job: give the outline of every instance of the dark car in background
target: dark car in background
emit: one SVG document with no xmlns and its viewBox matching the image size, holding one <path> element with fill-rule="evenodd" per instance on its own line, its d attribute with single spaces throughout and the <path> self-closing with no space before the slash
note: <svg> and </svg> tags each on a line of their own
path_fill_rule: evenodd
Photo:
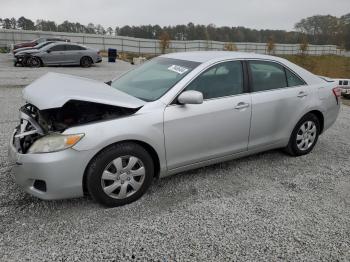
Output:
<svg viewBox="0 0 350 262">
<path fill-rule="evenodd" d="M 13 54 L 15 55 L 16 53 L 29 50 L 34 49 L 39 49 L 49 44 L 56 42 L 57 41 L 46 41 L 41 43 L 40 43 L 36 45 L 33 47 L 27 47 L 19 48 L 15 50 L 13 50 Z"/>
<path fill-rule="evenodd" d="M 41 43 L 49 41 L 57 41 L 70 42 L 70 40 L 69 39 L 65 39 L 57 37 L 41 37 L 36 39 L 35 39 L 31 41 L 26 42 L 18 43 L 13 46 L 13 50 L 15 50 L 19 48 L 29 47 L 33 47 Z"/>
<path fill-rule="evenodd" d="M 101 62 L 102 58 L 99 51 L 85 46 L 74 43 L 68 43 L 56 42 L 47 45 L 39 49 L 32 49 L 19 52 L 15 55 L 15 65 L 20 63 L 24 66 L 37 67 L 49 65 L 79 65 L 83 67 L 90 67 L 92 64 Z"/>
</svg>

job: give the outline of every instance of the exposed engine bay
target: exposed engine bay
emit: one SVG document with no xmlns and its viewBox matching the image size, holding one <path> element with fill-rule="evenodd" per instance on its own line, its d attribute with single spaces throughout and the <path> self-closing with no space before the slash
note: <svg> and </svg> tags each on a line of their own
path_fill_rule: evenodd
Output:
<svg viewBox="0 0 350 262">
<path fill-rule="evenodd" d="M 27 104 L 20 108 L 21 117 L 20 124 L 16 129 L 13 143 L 19 153 L 25 154 L 34 142 L 41 137 L 51 133 L 61 133 L 68 128 L 93 122 L 109 120 L 118 118 L 134 114 L 140 108 L 133 109 L 91 102 L 74 100 L 70 100 L 61 107 L 43 110 L 40 110 L 31 104 Z"/>
</svg>

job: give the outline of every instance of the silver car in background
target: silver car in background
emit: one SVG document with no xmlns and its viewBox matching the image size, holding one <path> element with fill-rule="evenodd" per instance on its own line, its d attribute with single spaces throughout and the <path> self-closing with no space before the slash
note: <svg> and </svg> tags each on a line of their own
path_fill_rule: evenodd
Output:
<svg viewBox="0 0 350 262">
<path fill-rule="evenodd" d="M 60 42 L 56 42 L 46 45 L 39 49 L 34 49 L 26 50 L 19 52 L 15 54 L 15 63 L 24 63 L 26 66 L 35 67 L 54 65 L 79 65 L 83 67 L 90 67 L 92 64 L 101 62 L 102 58 L 99 51 L 85 46 L 73 43 Z"/>
<path fill-rule="evenodd" d="M 9 153 L 14 165 L 15 180 L 29 193 L 43 199 L 57 199 L 77 197 L 89 194 L 98 202 L 107 206 L 119 206 L 135 201 L 145 193 L 153 179 L 267 150 L 281 148 L 291 155 L 298 156 L 308 154 L 315 146 L 319 136 L 335 122 L 340 108 L 340 91 L 335 82 L 325 80 L 282 58 L 253 54 L 233 52 L 190 52 L 164 55 L 151 60 L 107 84 L 74 76 L 50 73 L 35 81 L 24 89 L 24 99 L 28 103 L 21 108 L 21 123 L 14 131 L 10 142 Z"/>
<path fill-rule="evenodd" d="M 13 50 L 13 55 L 15 55 L 17 53 L 24 51 L 26 51 L 34 49 L 40 49 L 47 45 L 56 42 L 54 41 L 45 41 L 47 42 L 43 42 L 36 45 L 32 47 L 27 47 L 19 48 L 15 50 Z"/>
</svg>

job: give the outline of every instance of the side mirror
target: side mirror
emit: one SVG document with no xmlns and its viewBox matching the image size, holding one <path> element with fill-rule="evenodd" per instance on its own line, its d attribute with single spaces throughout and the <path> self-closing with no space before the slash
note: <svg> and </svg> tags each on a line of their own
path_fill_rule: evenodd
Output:
<svg viewBox="0 0 350 262">
<path fill-rule="evenodd" d="M 202 104 L 203 102 L 203 95 L 201 92 L 192 90 L 188 90 L 190 91 L 185 91 L 179 95 L 178 99 L 177 100 L 179 103 L 184 105 L 187 104 Z"/>
<path fill-rule="evenodd" d="M 48 53 L 49 53 L 52 51 L 50 50 L 45 51 Z"/>
</svg>

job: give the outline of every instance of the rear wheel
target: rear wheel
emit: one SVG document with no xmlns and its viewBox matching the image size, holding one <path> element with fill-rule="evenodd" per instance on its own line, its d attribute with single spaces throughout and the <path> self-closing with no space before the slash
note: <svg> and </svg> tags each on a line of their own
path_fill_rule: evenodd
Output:
<svg viewBox="0 0 350 262">
<path fill-rule="evenodd" d="M 105 206 L 114 207 L 124 205 L 132 202 L 140 198 L 146 191 L 150 185 L 154 176 L 154 165 L 151 157 L 145 149 L 139 145 L 134 143 L 120 143 L 109 147 L 104 150 L 95 157 L 90 164 L 87 173 L 86 181 L 88 190 L 94 200 Z"/>
<path fill-rule="evenodd" d="M 310 113 L 302 118 L 297 124 L 292 132 L 288 146 L 284 150 L 291 155 L 295 156 L 299 156 L 307 154 L 311 152 L 317 142 L 320 131 L 320 124 L 318 118 L 314 114 Z"/>
<path fill-rule="evenodd" d="M 84 68 L 88 67 L 91 67 L 92 63 L 92 59 L 90 57 L 84 56 L 86 57 L 82 57 L 80 63 L 81 67 L 86 67 Z"/>
</svg>

